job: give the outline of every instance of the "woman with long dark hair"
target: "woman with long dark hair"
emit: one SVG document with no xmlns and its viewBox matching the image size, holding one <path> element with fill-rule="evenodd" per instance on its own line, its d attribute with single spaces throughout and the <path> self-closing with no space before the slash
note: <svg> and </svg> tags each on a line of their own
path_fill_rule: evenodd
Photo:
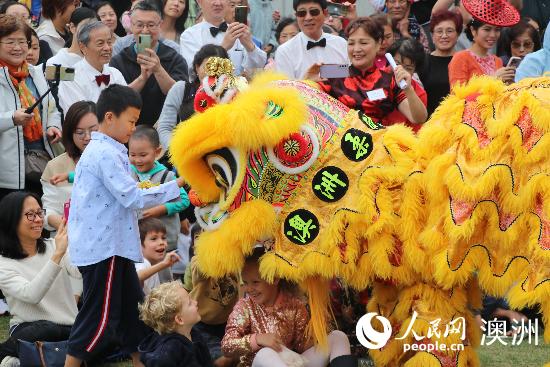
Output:
<svg viewBox="0 0 550 367">
<path fill-rule="evenodd" d="M 173 41 L 179 44 L 180 37 L 185 29 L 185 23 L 187 19 L 189 10 L 189 0 L 162 0 L 163 21 L 161 25 L 161 34 L 162 38 Z"/>
<path fill-rule="evenodd" d="M 95 103 L 90 101 L 78 101 L 71 106 L 67 112 L 63 124 L 62 141 L 65 148 L 66 152 L 52 160 L 48 163 L 41 178 L 41 181 L 44 194 L 42 198 L 46 212 L 44 223 L 45 228 L 49 230 L 57 230 L 62 222 L 63 210 L 64 204 L 70 199 L 72 188 L 73 177 L 76 164 L 85 148 L 91 140 L 91 133 L 99 129 Z"/>
<path fill-rule="evenodd" d="M 72 266 L 66 254 L 68 243 L 66 225 L 64 221 L 60 226 L 55 239 L 42 239 L 44 212 L 38 197 L 29 192 L 14 192 L 1 199 L 0 205 L 3 209 L 0 213 L 0 285 L 10 309 L 9 339 L 0 344 L 0 360 L 3 365 L 18 365 L 18 339 L 31 342 L 38 341 L 58 341 L 67 340 L 77 313 L 77 304 L 75 296 L 80 294 L 82 285 L 79 271 Z"/>
</svg>

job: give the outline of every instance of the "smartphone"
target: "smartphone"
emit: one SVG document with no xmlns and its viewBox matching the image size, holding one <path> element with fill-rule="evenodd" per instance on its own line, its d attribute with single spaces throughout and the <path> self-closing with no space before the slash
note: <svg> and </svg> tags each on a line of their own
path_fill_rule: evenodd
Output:
<svg viewBox="0 0 550 367">
<path fill-rule="evenodd" d="M 235 9 L 235 21 L 240 23 L 247 24 L 248 10 L 248 6 L 236 6 Z"/>
<path fill-rule="evenodd" d="M 146 49 L 151 49 L 152 45 L 152 39 L 150 34 L 142 34 L 138 35 L 137 49 L 137 53 L 144 53 Z"/>
<path fill-rule="evenodd" d="M 348 6 L 342 4 L 334 3 L 330 3 L 330 1 L 327 5 L 327 10 L 330 15 L 335 16 L 346 16 L 348 12 Z"/>
<path fill-rule="evenodd" d="M 324 79 L 337 78 L 344 78 L 349 76 L 349 65 L 343 64 L 325 64 L 320 67 L 320 77 Z"/>
<path fill-rule="evenodd" d="M 512 56 L 508 62 L 507 65 L 507 67 L 511 67 L 516 68 L 518 67 L 522 60 L 522 58 L 518 57 Z"/>
<path fill-rule="evenodd" d="M 66 67 L 58 65 L 51 65 L 46 67 L 45 74 L 46 80 L 53 81 L 53 80 L 68 81 L 73 81 L 75 74 L 75 68 Z"/>
<path fill-rule="evenodd" d="M 66 222 L 67 221 L 68 221 L 70 209 L 70 199 L 68 202 L 64 203 L 64 208 L 63 206 L 64 211 L 64 215 L 63 216 Z"/>
</svg>

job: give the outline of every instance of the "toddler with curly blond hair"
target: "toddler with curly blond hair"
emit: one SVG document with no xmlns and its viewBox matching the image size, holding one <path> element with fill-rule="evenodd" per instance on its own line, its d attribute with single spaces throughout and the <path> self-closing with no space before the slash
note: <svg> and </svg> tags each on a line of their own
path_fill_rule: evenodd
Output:
<svg viewBox="0 0 550 367">
<path fill-rule="evenodd" d="M 169 366 L 207 367 L 213 366 L 211 358 L 206 345 L 202 340 L 199 334 L 192 331 L 193 325 L 200 321 L 200 317 L 197 307 L 197 302 L 191 298 L 179 280 L 162 284 L 155 288 L 146 297 L 143 303 L 139 305 L 140 317 L 145 323 L 156 331 L 147 337 L 140 345 L 138 349 L 141 354 L 141 360 L 146 367 Z"/>
</svg>

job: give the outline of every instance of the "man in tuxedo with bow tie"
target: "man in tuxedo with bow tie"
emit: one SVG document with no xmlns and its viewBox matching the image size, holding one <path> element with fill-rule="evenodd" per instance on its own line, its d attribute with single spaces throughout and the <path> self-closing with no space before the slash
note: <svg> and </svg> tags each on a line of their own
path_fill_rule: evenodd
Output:
<svg viewBox="0 0 550 367">
<path fill-rule="evenodd" d="M 112 58 L 110 65 L 120 70 L 129 86 L 140 93 L 144 104 L 137 124 L 146 124 L 152 126 L 158 120 L 168 92 L 177 81 L 188 79 L 188 70 L 186 62 L 179 53 L 164 43 L 160 38 L 162 19 L 162 11 L 149 1 L 140 1 L 133 7 L 131 15 L 131 31 L 136 41 Z M 151 48 L 138 53 L 137 44 L 140 35 L 151 35 Z"/>
<path fill-rule="evenodd" d="M 76 102 L 85 100 L 97 102 L 101 91 L 109 85 L 113 84 L 128 85 L 120 71 L 115 68 L 108 65 L 111 59 L 113 42 L 113 35 L 110 29 L 100 21 L 94 20 L 82 26 L 77 33 L 77 38 L 84 58 L 74 65 L 75 73 L 74 81 L 61 81 L 59 88 L 59 104 L 65 114 L 71 105 Z"/>
<path fill-rule="evenodd" d="M 229 6 L 228 0 L 197 0 L 203 15 L 203 21 L 185 30 L 181 36 L 180 41 L 180 45 L 181 55 L 186 59 L 188 67 L 192 69 L 193 59 L 197 51 L 203 46 L 207 44 L 211 44 L 220 45 L 226 49 L 235 68 L 235 73 L 239 75 L 246 70 L 251 71 L 258 68 L 263 68 L 267 59 L 266 53 L 255 45 L 253 41 L 250 29 L 246 24 L 235 22 L 227 24 L 224 18 Z M 190 69 L 190 80 L 193 71 Z"/>
<path fill-rule="evenodd" d="M 309 67 L 316 63 L 333 64 L 349 64 L 347 52 L 347 43 L 345 39 L 327 33 L 323 33 L 322 27 L 328 14 L 326 0 L 294 0 L 293 5 L 298 25 L 301 32 L 278 48 L 275 57 L 275 65 L 277 70 L 284 73 L 294 79 L 302 79 Z"/>
</svg>

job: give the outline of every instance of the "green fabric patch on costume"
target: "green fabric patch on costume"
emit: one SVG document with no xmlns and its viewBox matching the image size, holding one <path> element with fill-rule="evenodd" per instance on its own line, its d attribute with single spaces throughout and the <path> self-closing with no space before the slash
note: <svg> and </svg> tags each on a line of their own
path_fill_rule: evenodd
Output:
<svg viewBox="0 0 550 367">
<path fill-rule="evenodd" d="M 280 117 L 283 113 L 284 111 L 282 107 L 276 104 L 272 101 L 269 101 L 266 110 L 265 115 L 269 118 L 276 118 Z"/>
</svg>

